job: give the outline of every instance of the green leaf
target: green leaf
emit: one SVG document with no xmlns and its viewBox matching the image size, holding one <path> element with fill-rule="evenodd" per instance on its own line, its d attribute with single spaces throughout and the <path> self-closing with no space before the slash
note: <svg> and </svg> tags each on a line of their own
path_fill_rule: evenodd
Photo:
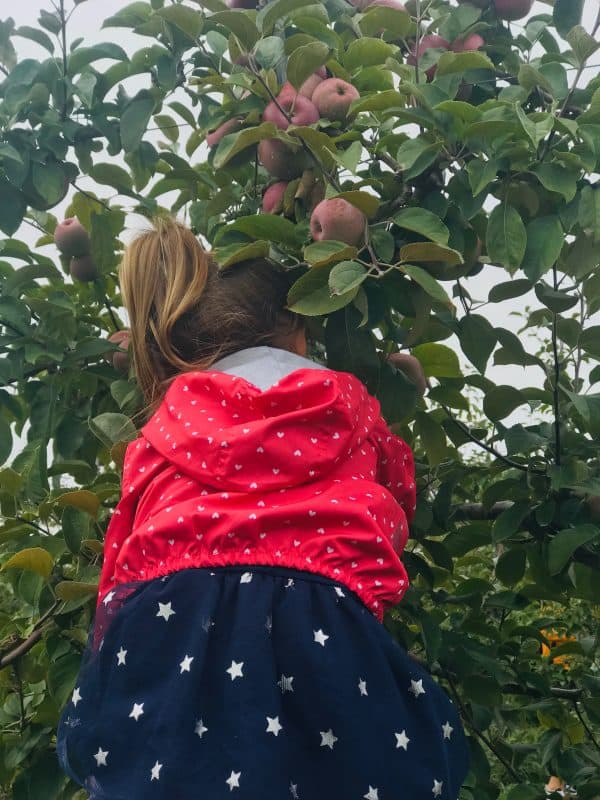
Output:
<svg viewBox="0 0 600 800">
<path fill-rule="evenodd" d="M 577 191 L 577 181 L 580 173 L 569 168 L 554 163 L 552 164 L 542 164 L 533 168 L 532 171 L 537 177 L 541 184 L 550 191 L 562 194 L 566 201 L 569 202 L 574 198 Z"/>
<path fill-rule="evenodd" d="M 496 303 L 515 298 L 527 293 L 533 288 L 531 281 L 524 279 L 518 279 L 497 284 L 490 290 L 488 297 L 488 302 Z"/>
<path fill-rule="evenodd" d="M 65 508 L 69 507 L 77 509 L 84 512 L 92 517 L 96 517 L 100 506 L 100 498 L 92 491 L 84 489 L 77 489 L 63 494 L 56 498 L 54 502 L 58 505 Z M 111 416 L 122 416 L 113 413 Z"/>
<path fill-rule="evenodd" d="M 410 31 L 413 25 L 411 18 L 408 12 L 399 8 L 378 6 L 373 5 L 366 8 L 364 15 L 358 24 L 364 35 L 368 37 L 375 37 L 379 35 L 382 30 L 394 35 L 394 39 L 405 38 Z"/>
<path fill-rule="evenodd" d="M 537 297 L 543 305 L 550 309 L 553 313 L 560 314 L 576 305 L 580 298 L 575 294 L 570 294 L 566 291 L 560 290 L 555 290 L 543 281 L 536 284 L 534 288 Z"/>
<path fill-rule="evenodd" d="M 576 57 L 579 65 L 584 64 L 600 47 L 600 42 L 589 34 L 581 25 L 574 25 L 565 37 L 571 46 Z"/>
<path fill-rule="evenodd" d="M 579 346 L 587 353 L 596 359 L 600 361 L 600 326 L 596 325 L 583 330 L 579 338 Z"/>
<path fill-rule="evenodd" d="M 358 291 L 358 286 L 342 295 L 333 295 L 329 287 L 329 277 L 332 267 L 313 267 L 292 286 L 288 295 L 288 307 L 291 311 L 308 316 L 318 316 L 331 313 L 344 307 L 353 300 Z"/>
<path fill-rule="evenodd" d="M 470 70 L 486 70 L 495 71 L 495 65 L 485 53 L 477 51 L 468 51 L 457 53 L 448 51 L 443 53 L 438 62 L 436 74 L 436 79 L 445 75 L 460 73 L 461 75 Z"/>
<path fill-rule="evenodd" d="M 527 245 L 523 261 L 522 268 L 530 282 L 535 282 L 548 270 L 556 264 L 560 256 L 564 242 L 564 232 L 558 216 L 544 216 L 533 220 L 527 227 Z"/>
<path fill-rule="evenodd" d="M 403 171 L 405 180 L 410 180 L 423 173 L 436 159 L 443 146 L 443 142 L 437 142 L 431 143 L 418 137 L 414 139 L 409 139 L 402 144 L 398 150 L 396 159 L 400 167 Z"/>
<path fill-rule="evenodd" d="M 12 335 L 18 335 L 27 336 L 30 331 L 31 315 L 27 306 L 20 300 L 13 297 L 8 296 L 4 297 L 0 297 L 0 327 L 4 327 Z"/>
<path fill-rule="evenodd" d="M 17 569 L 29 571 L 36 573 L 47 580 L 52 572 L 54 562 L 52 557 L 48 551 L 40 547 L 35 547 L 22 550 L 10 557 L 2 566 L 2 570 L 13 569 Z"/>
<path fill-rule="evenodd" d="M 23 37 L 35 42 L 52 53 L 54 52 L 54 45 L 49 36 L 39 29 L 28 26 L 21 26 L 15 30 L 13 35 Z"/>
<path fill-rule="evenodd" d="M 345 68 L 351 71 L 358 69 L 365 69 L 366 67 L 383 65 L 387 59 L 395 54 L 397 50 L 395 46 L 376 38 L 363 37 L 353 40 L 349 45 L 343 57 L 343 64 Z"/>
<path fill-rule="evenodd" d="M 277 36 L 269 36 L 259 40 L 254 49 L 254 56 L 259 65 L 264 69 L 275 69 L 285 58 L 285 53 L 284 44 L 281 38 Z"/>
<path fill-rule="evenodd" d="M 110 448 L 115 444 L 119 442 L 130 442 L 137 438 L 137 431 L 130 418 L 122 414 L 107 412 L 97 416 L 89 421 L 90 429 L 105 446 Z"/>
<path fill-rule="evenodd" d="M 57 705 L 60 708 L 64 707 L 74 688 L 81 664 L 81 657 L 79 653 L 72 653 L 61 657 L 50 664 L 47 677 L 49 690 Z"/>
<path fill-rule="evenodd" d="M 241 131 L 226 135 L 220 142 L 215 153 L 213 161 L 215 169 L 219 169 L 226 165 L 234 156 L 250 147 L 255 145 L 262 140 L 276 137 L 278 130 L 273 123 L 267 122 L 253 128 L 247 128 Z"/>
<path fill-rule="evenodd" d="M 429 463 L 432 467 L 436 467 L 447 458 L 448 453 L 448 449 L 445 432 L 441 425 L 430 415 L 418 412 L 415 417 L 416 421 L 416 429 L 426 452 Z"/>
<path fill-rule="evenodd" d="M 315 242 L 308 245 L 304 248 L 304 258 L 308 264 L 314 267 L 328 266 L 337 262 L 344 260 L 351 260 L 356 256 L 358 251 L 355 247 L 333 240 L 323 240 L 325 241 Z"/>
<path fill-rule="evenodd" d="M 259 214 L 239 217 L 220 232 L 219 239 L 229 231 L 239 231 L 258 240 L 262 239 L 277 242 L 296 247 L 300 246 L 304 237 L 300 229 L 289 220 L 281 216 L 269 214 Z"/>
<path fill-rule="evenodd" d="M 531 506 L 529 501 L 517 501 L 508 509 L 504 511 L 497 517 L 492 526 L 492 536 L 493 542 L 497 544 L 509 538 L 519 531 L 523 522 L 531 512 Z"/>
<path fill-rule="evenodd" d="M 269 33 L 278 22 L 283 20 L 297 10 L 312 5 L 315 0 L 275 0 L 263 8 L 258 18 L 261 24 L 263 33 Z"/>
<path fill-rule="evenodd" d="M 111 186 L 121 193 L 129 194 L 133 190 L 131 175 L 122 168 L 115 164 L 104 163 L 100 163 L 93 166 L 89 173 L 90 177 L 99 184 Z"/>
<path fill-rule="evenodd" d="M 58 583 L 55 590 L 57 597 L 65 601 L 70 601 L 93 597 L 97 594 L 98 588 L 97 584 L 92 584 L 76 581 L 63 581 Z"/>
<path fill-rule="evenodd" d="M 418 242 L 405 245 L 400 249 L 399 256 L 400 261 L 434 262 L 443 261 L 449 266 L 455 266 L 463 263 L 463 258 L 460 252 L 447 247 L 443 247 L 435 243 L 425 242 Z"/>
<path fill-rule="evenodd" d="M 329 274 L 328 283 L 332 295 L 341 295 L 348 292 L 362 284 L 368 275 L 367 269 L 361 264 L 355 261 L 342 261 L 334 266 Z"/>
<path fill-rule="evenodd" d="M 68 75 L 73 76 L 81 72 L 83 68 L 95 61 L 103 59 L 111 59 L 124 62 L 128 61 L 128 56 L 124 49 L 115 43 L 100 43 L 89 47 L 80 47 L 74 50 L 69 57 L 68 62 Z"/>
<path fill-rule="evenodd" d="M 600 190 L 596 187 L 588 186 L 584 187 L 581 193 L 581 199 L 579 217 L 579 223 L 586 233 L 591 236 L 595 244 L 600 243 Z"/>
<path fill-rule="evenodd" d="M 459 338 L 463 351 L 467 357 L 480 372 L 484 373 L 489 359 L 497 343 L 497 339 L 493 327 L 486 318 L 476 314 L 467 314 L 459 323 Z"/>
<path fill-rule="evenodd" d="M 515 104 L 516 112 L 523 128 L 536 148 L 539 144 L 552 130 L 554 126 L 554 115 L 547 113 L 536 113 L 527 115 L 519 104 Z"/>
<path fill-rule="evenodd" d="M 243 48 L 246 52 L 250 52 L 259 38 L 259 33 L 255 25 L 250 16 L 242 11 L 231 10 L 214 13 L 210 17 L 211 24 L 215 24 L 223 26 L 227 34 L 231 33 L 238 39 Z"/>
<path fill-rule="evenodd" d="M 191 39 L 195 40 L 203 30 L 203 17 L 200 11 L 193 10 L 183 5 L 173 5 L 165 8 L 158 9 L 155 13 L 167 22 L 173 25 L 185 34 Z"/>
<path fill-rule="evenodd" d="M 488 418 L 494 422 L 498 422 L 508 416 L 518 407 L 526 402 L 525 396 L 519 391 L 512 386 L 504 385 L 494 387 L 487 392 L 484 397 L 483 406 L 484 412 Z"/>
<path fill-rule="evenodd" d="M 488 254 L 491 261 L 511 269 L 519 267 L 525 254 L 527 242 L 527 233 L 520 216 L 514 207 L 504 202 L 494 208 L 488 222 L 486 242 Z"/>
<path fill-rule="evenodd" d="M 431 276 L 426 270 L 416 265 L 406 264 L 402 264 L 397 268 L 406 274 L 426 291 L 431 297 L 447 306 L 452 307 L 452 303 L 445 290 L 436 279 Z"/>
<path fill-rule="evenodd" d="M 89 537 L 90 516 L 84 511 L 74 506 L 69 505 L 64 508 L 62 519 L 62 530 L 66 545 L 72 553 L 77 554 L 80 552 L 82 539 Z"/>
<path fill-rule="evenodd" d="M 411 207 L 402 210 L 394 216 L 393 221 L 398 227 L 415 232 L 430 240 L 447 247 L 449 239 L 449 230 L 439 217 L 426 209 Z"/>
<path fill-rule="evenodd" d="M 538 87 L 553 95 L 553 87 L 546 77 L 538 70 L 529 64 L 521 64 L 518 75 L 519 84 L 525 88 L 530 93 Z"/>
<path fill-rule="evenodd" d="M 247 260 L 258 258 L 266 258 L 269 254 L 269 243 L 266 241 L 257 241 L 250 244 L 243 245 L 237 244 L 219 248 L 215 251 L 215 255 L 220 268 L 225 269 Z"/>
<path fill-rule="evenodd" d="M 458 358 L 454 350 L 444 345 L 436 343 L 426 343 L 413 348 L 412 353 L 420 362 L 426 377 L 447 378 L 458 378 L 462 377 Z"/>
<path fill-rule="evenodd" d="M 474 158 L 467 166 L 467 172 L 470 184 L 474 197 L 481 193 L 496 177 L 498 169 L 498 162 L 494 159 L 489 159 L 485 162 L 479 158 Z"/>
<path fill-rule="evenodd" d="M 555 0 L 553 11 L 553 18 L 554 24 L 559 34 L 564 36 L 574 27 L 581 24 L 583 14 L 584 0 Z"/>
<path fill-rule="evenodd" d="M 581 525 L 571 529 L 566 529 L 559 532 L 551 539 L 548 545 L 548 568 L 551 575 L 555 575 L 562 571 L 578 548 L 586 544 L 600 539 L 600 527 L 593 525 Z"/>
<path fill-rule="evenodd" d="M 0 464 L 3 464 L 9 457 L 12 451 L 13 446 L 13 442 L 11 428 L 9 424 L 4 417 L 0 415 Z"/>
<path fill-rule="evenodd" d="M 351 190 L 332 195 L 332 197 L 338 197 L 344 199 L 351 204 L 363 212 L 367 218 L 371 218 L 377 213 L 379 206 L 379 201 L 377 197 L 367 192 L 356 190 Z"/>
<path fill-rule="evenodd" d="M 507 550 L 501 554 L 495 566 L 495 573 L 497 578 L 503 583 L 508 586 L 514 586 L 524 577 L 526 566 L 526 550 L 522 547 Z"/>
<path fill-rule="evenodd" d="M 298 89 L 308 77 L 327 61 L 331 49 L 324 43 L 315 41 L 299 47 L 293 51 L 289 57 L 287 67 L 287 78 L 290 83 Z"/>
<path fill-rule="evenodd" d="M 122 112 L 120 121 L 121 141 L 123 149 L 126 153 L 131 152 L 137 149 L 141 142 L 155 108 L 155 101 L 149 91 L 145 90 L 141 90 L 127 105 Z"/>
</svg>

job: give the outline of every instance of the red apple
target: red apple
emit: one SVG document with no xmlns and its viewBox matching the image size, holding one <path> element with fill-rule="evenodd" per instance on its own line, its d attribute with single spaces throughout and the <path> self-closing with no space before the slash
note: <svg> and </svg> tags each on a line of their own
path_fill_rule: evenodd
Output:
<svg viewBox="0 0 600 800">
<path fill-rule="evenodd" d="M 310 220 L 310 233 L 314 241 L 329 240 L 334 240 L 346 243 L 350 245 L 357 245 L 363 238 L 366 219 L 364 213 L 343 198 L 332 198 L 321 201 L 313 210 Z"/>
<path fill-rule="evenodd" d="M 282 210 L 284 194 L 290 182 L 280 181 L 271 185 L 264 191 L 262 202 L 262 211 L 267 214 L 279 214 Z"/>
<path fill-rule="evenodd" d="M 357 89 L 351 84 L 339 78 L 328 78 L 320 83 L 315 89 L 312 97 L 312 101 L 317 108 L 321 116 L 333 121 L 345 121 L 347 117 L 349 108 L 352 102 L 359 99 L 360 95 Z"/>
<path fill-rule="evenodd" d="M 128 374 L 129 370 L 130 362 L 128 351 L 130 343 L 130 332 L 127 330 L 121 330 L 111 334 L 108 338 L 109 342 L 119 345 L 120 349 L 113 352 L 112 357 L 112 363 L 115 370 L 124 374 Z"/>
<path fill-rule="evenodd" d="M 444 38 L 436 34 L 428 34 L 420 39 L 417 51 L 414 49 L 408 54 L 407 61 L 408 64 L 414 66 L 417 64 L 417 57 L 420 59 L 427 50 L 432 49 L 439 49 L 448 50 L 451 44 Z M 429 81 L 433 80 L 436 69 L 436 65 L 432 65 L 426 72 L 427 77 Z"/>
<path fill-rule="evenodd" d="M 97 279 L 99 274 L 97 266 L 90 254 L 87 254 L 79 257 L 72 257 L 70 265 L 70 275 L 75 279 L 82 282 L 91 282 Z"/>
<path fill-rule="evenodd" d="M 258 146 L 258 156 L 260 163 L 264 166 L 268 173 L 277 178 L 288 181 L 294 178 L 299 177 L 307 166 L 308 157 L 302 149 L 295 149 L 275 139 L 261 140 Z"/>
<path fill-rule="evenodd" d="M 224 122 L 213 131 L 207 134 L 206 141 L 208 147 L 213 148 L 220 142 L 222 138 L 228 134 L 233 132 L 241 127 L 241 121 L 237 119 L 231 119 Z"/>
<path fill-rule="evenodd" d="M 478 34 L 474 33 L 462 38 L 457 39 L 452 42 L 450 46 L 450 49 L 455 52 L 475 51 L 485 46 L 485 40 Z"/>
<path fill-rule="evenodd" d="M 371 0 L 350 0 L 350 3 L 355 7 L 361 10 L 363 10 L 369 5 L 370 1 Z"/>
<path fill-rule="evenodd" d="M 304 81 L 298 90 L 300 94 L 308 98 L 308 99 L 312 99 L 315 90 L 319 84 L 323 82 L 324 78 L 317 72 L 315 72 Z"/>
<path fill-rule="evenodd" d="M 427 381 L 422 366 L 416 357 L 406 353 L 393 353 L 388 358 L 389 363 L 404 374 L 415 385 L 420 396 L 424 395 L 427 389 Z"/>
<path fill-rule="evenodd" d="M 529 14 L 533 5 L 533 0 L 493 0 L 494 7 L 499 18 L 504 20 L 511 21 L 521 19 Z"/>
<path fill-rule="evenodd" d="M 280 130 L 286 130 L 290 124 L 297 125 L 309 125 L 318 121 L 319 117 L 319 112 L 313 102 L 306 97 L 300 94 L 293 96 L 288 89 L 282 96 L 281 92 L 277 99 L 277 103 L 287 114 L 282 113 L 277 104 L 273 101 L 268 104 L 263 113 L 263 121 L 268 122 L 273 122 Z M 291 118 L 291 122 L 287 119 Z"/>
<path fill-rule="evenodd" d="M 79 257 L 89 254 L 91 247 L 90 237 L 87 231 L 81 224 L 77 218 L 68 218 L 57 225 L 54 234 L 54 241 L 59 251 L 64 255 L 68 257 Z"/>
</svg>

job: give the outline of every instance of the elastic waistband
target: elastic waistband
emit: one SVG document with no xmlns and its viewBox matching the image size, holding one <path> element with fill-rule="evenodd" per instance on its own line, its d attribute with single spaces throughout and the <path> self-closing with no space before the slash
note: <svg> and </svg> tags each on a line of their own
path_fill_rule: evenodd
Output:
<svg viewBox="0 0 600 800">
<path fill-rule="evenodd" d="M 343 582 L 333 580 L 326 576 L 302 570 L 292 568 L 275 566 L 250 564 L 246 565 L 242 564 L 233 564 L 233 565 L 201 567 L 192 567 L 168 574 L 167 578 L 172 578 L 179 574 L 198 572 L 210 574 L 220 574 L 225 573 L 242 574 L 250 572 L 254 574 L 263 574 L 274 577 L 287 578 L 321 584 L 331 587 L 340 587 L 354 594 Z"/>
</svg>

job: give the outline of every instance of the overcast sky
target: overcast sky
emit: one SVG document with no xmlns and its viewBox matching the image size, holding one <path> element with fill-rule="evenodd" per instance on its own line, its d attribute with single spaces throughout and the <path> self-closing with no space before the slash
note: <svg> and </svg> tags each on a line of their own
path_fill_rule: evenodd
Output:
<svg viewBox="0 0 600 800">
<path fill-rule="evenodd" d="M 140 38 L 122 29 L 100 29 L 101 21 L 127 5 L 127 0 L 85 0 L 76 9 L 69 23 L 69 40 L 81 36 L 85 38 L 85 45 L 100 41 L 110 41 L 120 43 L 129 52 L 147 44 L 149 40 Z M 51 10 L 51 3 L 40 0 L 20 0 L 16 2 L 0 0 L 1 6 L 0 16 L 11 15 L 18 25 L 38 26 L 37 19 L 40 7 Z M 507 274 L 491 267 L 483 270 L 478 277 L 468 281 L 468 288 L 472 295 L 479 299 L 486 299 L 492 284 L 509 278 Z M 539 382 L 541 376 L 538 370 L 535 375 L 517 367 L 495 367 L 492 378 L 499 383 L 508 383 L 518 386 Z M 507 303 L 486 306 L 484 313 L 493 324 L 517 330 L 521 321 L 510 315 L 515 309 L 515 300 Z M 44 57 L 46 51 L 24 38 L 15 40 L 20 57 Z M 586 29 L 591 30 L 598 11 L 600 0 L 586 0 L 584 22 Z M 549 5 L 536 1 L 533 12 L 549 12 Z M 28 231 L 22 230 L 19 235 L 32 242 Z M 533 294 L 526 301 L 538 305 Z M 199 150 L 194 157 L 196 161 L 205 151 Z M 595 65 L 600 61 L 600 52 L 595 55 Z M 72 8 L 72 0 L 66 0 L 67 9 Z M 137 223 L 132 219 L 130 223 L 135 227 Z M 584 79 L 592 77 L 589 71 Z M 598 68 L 594 66 L 593 71 L 597 72 Z M 524 298 L 521 307 L 526 303 Z"/>
</svg>

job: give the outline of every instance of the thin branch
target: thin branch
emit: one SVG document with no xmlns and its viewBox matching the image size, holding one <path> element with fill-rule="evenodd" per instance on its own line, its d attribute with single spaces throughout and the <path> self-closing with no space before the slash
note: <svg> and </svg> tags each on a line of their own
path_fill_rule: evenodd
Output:
<svg viewBox="0 0 600 800">
<path fill-rule="evenodd" d="M 481 521 L 494 520 L 502 513 L 510 508 L 514 505 L 513 501 L 501 501 L 492 505 L 492 508 L 487 508 L 481 503 L 469 503 L 461 504 L 455 507 L 454 519 L 459 520 L 468 520 Z"/>
<path fill-rule="evenodd" d="M 22 523 L 30 526 L 37 530 L 45 536 L 49 536 L 49 532 L 43 528 L 38 524 L 30 520 L 25 519 L 25 518 L 20 516 L 16 516 L 15 519 Z"/>
<path fill-rule="evenodd" d="M 573 700 L 573 706 L 575 711 L 590 740 L 596 748 L 596 749 L 600 751 L 600 745 L 595 738 L 593 733 L 582 714 L 578 704 L 578 700 Z"/>
<path fill-rule="evenodd" d="M 3 655 L 0 659 L 0 669 L 6 667 L 31 650 L 36 643 L 40 640 L 44 632 L 43 625 L 54 613 L 63 601 L 57 600 L 45 613 L 37 622 L 33 631 L 29 636 L 16 647 Z"/>
<path fill-rule="evenodd" d="M 118 320 L 115 315 L 112 307 L 109 300 L 108 296 L 104 293 L 104 304 L 108 312 L 116 332 L 117 331 L 121 331 L 121 326 Z"/>
<path fill-rule="evenodd" d="M 9 73 L 8 69 L 1 64 L 0 65 L 0 72 L 4 74 L 7 78 L 8 77 L 10 73 Z"/>
</svg>

